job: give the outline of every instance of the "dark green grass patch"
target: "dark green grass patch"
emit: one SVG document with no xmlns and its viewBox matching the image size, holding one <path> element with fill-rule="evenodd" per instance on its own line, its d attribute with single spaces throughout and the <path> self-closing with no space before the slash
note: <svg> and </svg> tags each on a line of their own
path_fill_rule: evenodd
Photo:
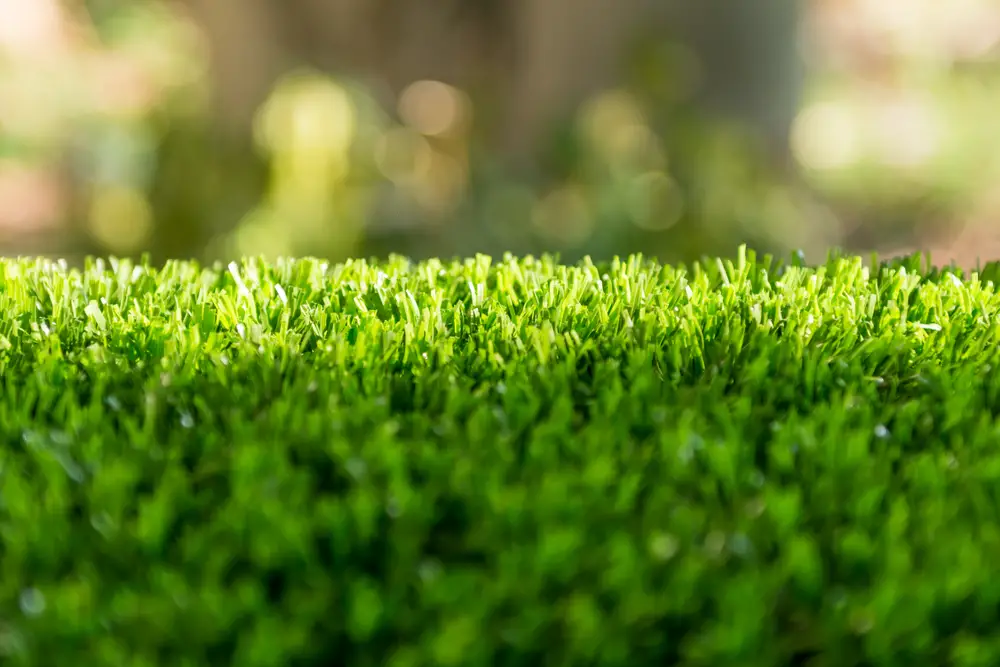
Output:
<svg viewBox="0 0 1000 667">
<path fill-rule="evenodd" d="M 971 275 L 925 267 L 917 257 L 868 268 L 857 258 L 832 258 L 819 268 L 783 264 L 742 252 L 737 260 L 671 268 L 641 259 L 569 266 L 543 259 L 324 264 L 314 260 L 236 263 L 211 269 L 173 262 L 159 270 L 126 262 L 94 263 L 81 272 L 40 260 L 0 261 L 0 663 L 21 666 L 479 666 L 816 666 L 1000 665 L 1000 325 L 994 265 Z"/>
</svg>

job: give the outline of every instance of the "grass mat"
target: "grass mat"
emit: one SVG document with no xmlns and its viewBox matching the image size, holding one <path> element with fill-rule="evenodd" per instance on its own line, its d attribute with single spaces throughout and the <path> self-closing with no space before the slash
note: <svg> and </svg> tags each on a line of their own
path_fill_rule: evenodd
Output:
<svg viewBox="0 0 1000 667">
<path fill-rule="evenodd" d="M 866 267 L 859 258 L 835 256 L 812 268 L 741 250 L 737 258 L 670 267 L 641 258 L 564 266 L 551 258 L 327 264 L 317 260 L 248 261 L 207 268 L 177 261 L 159 269 L 123 261 L 94 261 L 78 271 L 44 260 L 0 260 L 0 663 L 21 666 L 469 666 L 561 665 L 808 666 L 1000 665 L 1000 327 L 995 264 L 971 274 L 926 266 L 918 256 Z"/>
</svg>

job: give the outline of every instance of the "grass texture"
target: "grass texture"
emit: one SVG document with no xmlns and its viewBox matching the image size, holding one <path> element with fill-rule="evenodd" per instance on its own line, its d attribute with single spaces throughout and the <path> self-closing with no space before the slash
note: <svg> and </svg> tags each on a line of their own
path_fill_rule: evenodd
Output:
<svg viewBox="0 0 1000 667">
<path fill-rule="evenodd" d="M 175 261 L 159 269 L 123 261 L 93 261 L 80 271 L 46 260 L 0 260 L 0 663 L 14 666 L 261 667 L 583 666 L 818 667 L 1000 664 L 1000 311 L 995 264 L 970 274 L 927 266 L 919 256 L 866 267 L 859 258 L 834 256 L 818 267 L 782 262 L 741 250 L 737 258 L 670 267 L 641 258 L 565 266 L 550 258 L 409 262 L 246 261 L 209 268 Z"/>
</svg>

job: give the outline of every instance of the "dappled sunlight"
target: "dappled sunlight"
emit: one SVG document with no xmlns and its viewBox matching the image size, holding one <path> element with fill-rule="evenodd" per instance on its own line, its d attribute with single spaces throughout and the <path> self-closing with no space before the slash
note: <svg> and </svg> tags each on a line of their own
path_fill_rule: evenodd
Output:
<svg viewBox="0 0 1000 667">
<path fill-rule="evenodd" d="M 483 142 L 493 108 L 476 106 L 471 91 L 426 75 L 393 88 L 300 64 L 277 79 L 253 121 L 254 155 L 224 157 L 208 131 L 209 98 L 208 39 L 178 5 L 144 0 L 92 8 L 50 0 L 0 1 L 0 222 L 5 252 L 17 252 L 21 238 L 56 238 L 43 230 L 66 229 L 65 240 L 82 233 L 89 252 L 138 254 L 164 243 L 212 258 L 241 254 L 316 254 L 340 258 L 390 248 L 410 249 L 412 239 L 446 254 L 511 247 L 586 253 L 622 252 L 640 243 L 649 252 L 690 252 L 751 237 L 784 246 L 816 248 L 841 242 L 840 231 L 876 227 L 893 214 L 911 219 L 922 230 L 991 219 L 989 192 L 1000 179 L 999 129 L 993 118 L 999 101 L 1000 6 L 986 0 L 810 0 L 803 28 L 803 53 L 810 68 L 810 84 L 791 132 L 791 154 L 809 188 L 831 201 L 844 225 L 763 165 L 753 132 L 691 112 L 705 69 L 685 46 L 665 39 L 637 49 L 630 81 L 594 94 L 537 146 L 537 164 L 511 180 L 496 148 Z M 255 185 L 251 161 L 260 159 L 264 176 Z M 185 246 L 186 238 L 206 237 L 210 245 Z"/>
<path fill-rule="evenodd" d="M 197 107 L 196 87 L 205 70 L 199 60 L 198 35 L 178 14 L 140 2 L 120 12 L 107 31 L 98 30 L 82 7 L 69 6 L 55 0 L 0 0 L 0 191 L 1 252 L 76 253 L 75 244 L 88 237 L 101 252 L 127 253 L 146 248 L 156 219 L 147 197 L 155 167 L 157 139 L 149 124 L 152 116 L 164 111 L 174 90 L 186 90 L 185 103 L 174 108 L 179 114 Z"/>
<path fill-rule="evenodd" d="M 614 167 L 625 168 L 636 166 L 657 167 L 662 165 L 663 158 L 660 154 L 660 140 L 650 129 L 640 102 L 626 91 L 615 90 L 599 95 L 583 107 L 579 114 L 579 124 L 584 137 L 596 157 Z"/>
<path fill-rule="evenodd" d="M 813 0 L 805 29 L 807 58 L 817 75 L 793 129 L 792 147 L 810 182 L 854 210 L 868 210 L 874 227 L 895 208 L 912 218 L 915 226 L 937 225 L 947 228 L 964 226 L 971 210 L 982 208 L 977 201 L 1000 177 L 1000 161 L 995 157 L 998 135 L 994 118 L 1000 98 L 997 82 L 1000 47 L 1000 5 L 989 0 L 966 0 L 946 4 L 933 0 Z"/>
<path fill-rule="evenodd" d="M 940 155 L 944 139 L 943 124 L 932 101 L 915 95 L 886 95 L 883 100 L 873 97 L 851 100 L 826 101 L 807 106 L 799 115 L 793 129 L 793 146 L 796 156 L 805 167 L 815 170 L 848 169 L 864 161 L 871 161 L 891 169 L 918 168 L 928 166 Z"/>
<path fill-rule="evenodd" d="M 235 236 L 237 253 L 272 255 L 274 250 L 294 251 L 304 236 L 308 238 L 324 234 L 334 218 L 342 196 L 349 187 L 345 183 L 351 168 L 351 150 L 357 127 L 357 113 L 347 90 L 321 75 L 297 73 L 281 81 L 258 115 L 255 124 L 255 140 L 270 160 L 271 176 L 267 194 L 260 207 L 249 214 L 244 223 L 247 229 L 238 229 Z M 345 248 L 351 249 L 359 234 L 359 222 L 337 215 L 337 229 Z M 285 236 L 287 240 L 274 247 L 267 238 L 267 231 L 272 237 Z"/>
</svg>

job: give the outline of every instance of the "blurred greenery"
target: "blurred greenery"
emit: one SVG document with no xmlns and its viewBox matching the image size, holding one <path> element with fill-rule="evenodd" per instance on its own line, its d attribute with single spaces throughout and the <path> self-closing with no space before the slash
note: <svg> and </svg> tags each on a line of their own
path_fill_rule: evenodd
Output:
<svg viewBox="0 0 1000 667">
<path fill-rule="evenodd" d="M 699 64 L 677 43 L 649 39 L 632 49 L 625 83 L 588 101 L 572 121 L 553 128 L 531 172 L 512 173 L 478 138 L 467 95 L 438 81 L 417 81 L 403 92 L 395 109 L 385 108 L 370 88 L 313 70 L 296 69 L 281 79 L 255 118 L 252 145 L 215 131 L 210 119 L 206 39 L 176 5 L 156 1 L 91 0 L 81 3 L 1 0 L 0 23 L 21 28 L 0 30 L 0 247 L 4 253 L 152 255 L 157 261 L 172 257 L 222 258 L 237 255 L 313 255 L 336 259 L 398 252 L 416 257 L 556 251 L 568 260 L 641 251 L 668 261 L 729 252 L 739 242 L 777 253 L 794 247 L 821 254 L 832 244 L 860 250 L 950 242 L 998 209 L 1000 127 L 991 121 L 1000 101 L 1000 11 L 990 3 L 967 0 L 949 9 L 931 0 L 811 0 L 806 32 L 810 83 L 791 141 L 800 176 L 790 182 L 746 129 L 708 117 L 692 102 Z"/>
</svg>

